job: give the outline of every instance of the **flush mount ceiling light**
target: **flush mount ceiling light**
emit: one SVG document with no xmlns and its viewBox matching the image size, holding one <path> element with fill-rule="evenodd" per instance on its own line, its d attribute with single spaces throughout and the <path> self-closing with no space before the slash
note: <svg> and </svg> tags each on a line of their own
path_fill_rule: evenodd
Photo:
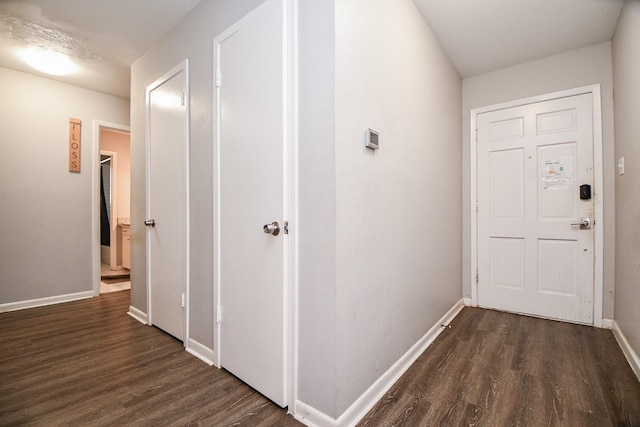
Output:
<svg viewBox="0 0 640 427">
<path fill-rule="evenodd" d="M 23 51 L 23 57 L 28 64 L 35 69 L 44 73 L 61 76 L 69 74 L 77 70 L 77 66 L 71 61 L 67 55 L 54 51 L 31 47 Z"/>
</svg>

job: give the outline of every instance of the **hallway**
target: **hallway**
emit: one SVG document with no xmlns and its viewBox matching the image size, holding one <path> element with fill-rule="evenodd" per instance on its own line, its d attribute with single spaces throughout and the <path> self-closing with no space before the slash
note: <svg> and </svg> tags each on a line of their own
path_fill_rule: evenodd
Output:
<svg viewBox="0 0 640 427">
<path fill-rule="evenodd" d="M 0 314 L 0 425 L 30 425 L 57 426 L 80 425 L 201 425 L 286 426 L 301 425 L 293 417 L 227 372 L 208 366 L 186 352 L 179 341 L 157 329 L 140 323 L 125 314 L 129 303 L 130 291 L 109 293 L 92 299 Z M 640 426 L 640 386 L 609 330 L 466 307 L 359 424 L 365 426 L 483 425 Z"/>
</svg>

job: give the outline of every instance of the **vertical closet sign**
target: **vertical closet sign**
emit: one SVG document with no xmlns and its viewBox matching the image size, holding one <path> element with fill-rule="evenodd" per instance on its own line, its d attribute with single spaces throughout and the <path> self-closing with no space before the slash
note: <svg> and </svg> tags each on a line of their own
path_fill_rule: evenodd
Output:
<svg viewBox="0 0 640 427">
<path fill-rule="evenodd" d="M 69 172 L 81 172 L 80 163 L 81 134 L 81 122 L 79 119 L 71 118 L 69 120 Z"/>
</svg>

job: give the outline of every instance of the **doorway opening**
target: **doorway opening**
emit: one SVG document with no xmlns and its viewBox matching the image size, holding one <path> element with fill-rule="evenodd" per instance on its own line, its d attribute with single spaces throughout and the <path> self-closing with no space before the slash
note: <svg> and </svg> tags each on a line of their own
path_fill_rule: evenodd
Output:
<svg viewBox="0 0 640 427">
<path fill-rule="evenodd" d="M 96 123 L 94 127 L 97 152 L 94 179 L 94 248 L 95 252 L 94 263 L 94 295 L 110 292 L 126 290 L 131 289 L 130 274 L 131 265 L 130 260 L 130 139 L 128 127 L 116 125 Z"/>
</svg>

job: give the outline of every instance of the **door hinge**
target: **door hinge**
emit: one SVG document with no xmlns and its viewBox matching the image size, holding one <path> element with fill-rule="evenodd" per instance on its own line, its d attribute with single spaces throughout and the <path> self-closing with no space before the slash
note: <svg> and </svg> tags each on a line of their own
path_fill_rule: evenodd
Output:
<svg viewBox="0 0 640 427">
<path fill-rule="evenodd" d="M 183 307 L 183 309 L 186 305 L 186 295 L 187 294 L 183 293 L 181 295 L 181 307 Z"/>
<path fill-rule="evenodd" d="M 217 323 L 221 323 L 222 321 L 222 308 L 219 304 L 217 307 L 216 314 L 216 319 Z"/>
<path fill-rule="evenodd" d="M 478 269 L 476 269 L 475 278 L 476 284 L 480 283 L 479 282 L 479 276 Z"/>
<path fill-rule="evenodd" d="M 284 221 L 284 234 L 289 234 L 289 226 L 288 221 Z"/>
<path fill-rule="evenodd" d="M 184 106 L 186 105 L 186 96 L 185 92 L 182 92 L 181 101 L 181 105 Z"/>
<path fill-rule="evenodd" d="M 217 70 L 216 73 L 215 79 L 215 83 L 216 87 L 221 87 L 221 74 L 219 70 Z"/>
<path fill-rule="evenodd" d="M 477 214 L 479 210 L 479 205 L 477 200 L 476 202 L 476 205 L 475 208 Z"/>
</svg>

